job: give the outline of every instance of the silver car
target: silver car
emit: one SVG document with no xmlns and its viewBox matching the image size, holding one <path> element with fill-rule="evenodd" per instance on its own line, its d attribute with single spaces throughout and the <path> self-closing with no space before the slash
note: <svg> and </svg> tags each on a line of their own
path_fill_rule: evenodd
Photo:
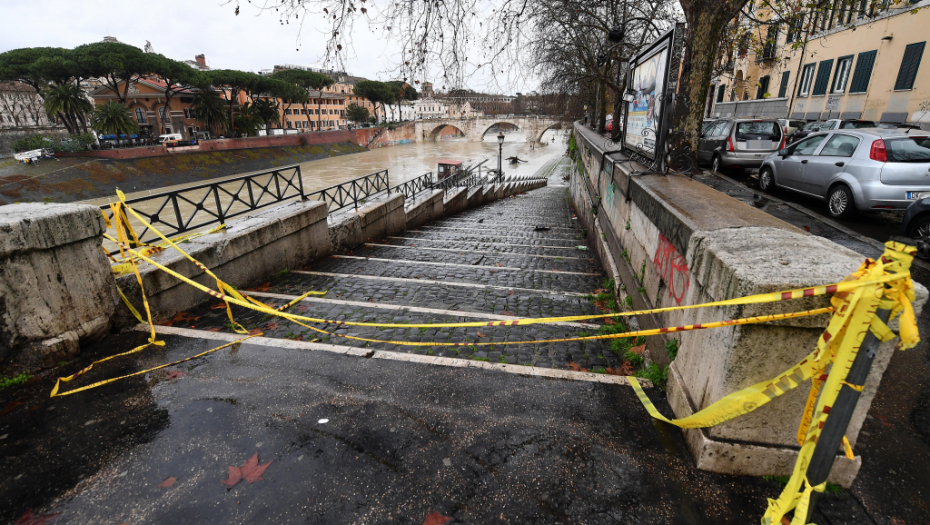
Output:
<svg viewBox="0 0 930 525">
<path fill-rule="evenodd" d="M 724 118 L 709 125 L 703 132 L 699 140 L 698 157 L 700 162 L 709 162 L 715 172 L 728 168 L 758 168 L 770 153 L 779 150 L 784 144 L 784 135 L 781 124 L 775 119 L 767 118 L 760 119 L 748 118 Z"/>
<path fill-rule="evenodd" d="M 848 217 L 858 210 L 905 210 L 913 201 L 930 195 L 930 134 L 924 132 L 870 128 L 872 129 L 849 129 L 815 133 L 767 157 L 759 171 L 759 187 L 764 191 L 782 188 L 813 196 L 826 201 L 830 215 L 836 218 Z"/>
</svg>

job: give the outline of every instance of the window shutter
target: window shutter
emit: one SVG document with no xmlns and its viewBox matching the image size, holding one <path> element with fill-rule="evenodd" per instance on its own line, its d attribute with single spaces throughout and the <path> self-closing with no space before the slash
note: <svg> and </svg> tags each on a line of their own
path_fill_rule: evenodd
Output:
<svg viewBox="0 0 930 525">
<path fill-rule="evenodd" d="M 717 98 L 717 102 L 719 103 L 723 102 L 724 97 L 725 95 L 726 85 L 721 84 L 718 88 Z"/>
<path fill-rule="evenodd" d="M 778 96 L 780 98 L 785 98 L 787 94 L 788 85 L 790 73 L 789 71 L 783 72 L 779 89 Z"/>
<path fill-rule="evenodd" d="M 915 81 L 917 72 L 925 45 L 925 42 L 908 44 L 905 49 L 900 69 L 893 89 L 897 90 L 912 89 Z"/>
<path fill-rule="evenodd" d="M 849 93 L 862 93 L 867 91 L 877 51 L 864 52 L 859 54 L 854 73 L 853 79 L 850 86 Z"/>
<path fill-rule="evenodd" d="M 797 96 L 802 96 L 803 90 L 803 86 L 806 76 L 806 72 L 807 66 L 805 65 L 802 69 L 801 77 L 798 82 L 798 87 Z"/>
<path fill-rule="evenodd" d="M 821 61 L 818 70 L 816 80 L 812 95 L 822 95 L 826 94 L 828 84 L 834 60 L 832 59 Z"/>
</svg>

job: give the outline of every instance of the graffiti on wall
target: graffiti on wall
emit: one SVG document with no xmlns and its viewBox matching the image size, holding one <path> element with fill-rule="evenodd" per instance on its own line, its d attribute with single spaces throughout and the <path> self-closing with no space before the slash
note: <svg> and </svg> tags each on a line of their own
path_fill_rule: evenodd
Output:
<svg viewBox="0 0 930 525">
<path fill-rule="evenodd" d="M 690 279 L 686 260 L 675 248 L 665 236 L 659 233 L 659 243 L 655 253 L 653 262 L 660 277 L 666 284 L 670 296 L 680 305 L 690 286 Z"/>
</svg>

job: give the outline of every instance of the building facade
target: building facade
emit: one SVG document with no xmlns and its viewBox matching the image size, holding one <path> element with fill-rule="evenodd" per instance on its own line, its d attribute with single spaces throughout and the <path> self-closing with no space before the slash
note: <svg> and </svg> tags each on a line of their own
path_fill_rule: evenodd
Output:
<svg viewBox="0 0 930 525">
<path fill-rule="evenodd" d="M 31 86 L 18 82 L 5 82 L 0 84 L 0 129 L 16 129 L 20 130 L 61 128 L 65 128 L 57 119 L 50 119 L 46 113 L 42 99 Z"/>
<path fill-rule="evenodd" d="M 424 119 L 445 118 L 449 117 L 449 108 L 444 100 L 431 97 L 427 97 L 416 100 L 414 104 L 414 112 L 417 119 Z"/>
<path fill-rule="evenodd" d="M 707 116 L 767 116 L 810 120 L 849 118 L 896 124 L 916 124 L 930 130 L 930 66 L 922 63 L 930 24 L 930 0 L 893 3 L 889 0 L 875 4 L 864 2 L 853 5 L 840 0 L 819 10 L 807 13 L 797 28 L 806 28 L 809 33 L 776 26 L 749 32 L 758 36 L 760 45 L 752 46 L 745 42 L 737 45 L 733 55 L 721 55 L 723 73 L 714 80 L 707 104 Z M 760 11 L 756 13 L 761 19 L 766 15 Z"/>
<path fill-rule="evenodd" d="M 169 104 L 165 93 L 166 87 L 164 83 L 155 79 L 143 78 L 129 86 L 125 104 L 140 127 L 139 137 L 156 137 L 161 134 L 179 133 L 185 138 L 194 137 L 196 132 L 207 129 L 192 114 L 193 91 L 185 89 L 174 93 Z M 90 95 L 96 105 L 102 105 L 119 99 L 109 87 L 102 85 L 91 91 Z"/>
</svg>

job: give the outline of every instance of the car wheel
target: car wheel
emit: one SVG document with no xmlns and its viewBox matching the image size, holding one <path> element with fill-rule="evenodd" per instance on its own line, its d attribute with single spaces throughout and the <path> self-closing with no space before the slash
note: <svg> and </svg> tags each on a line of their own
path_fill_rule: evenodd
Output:
<svg viewBox="0 0 930 525">
<path fill-rule="evenodd" d="M 910 227 L 909 236 L 917 241 L 916 243 L 917 251 L 916 255 L 920 258 L 926 260 L 930 259 L 930 216 L 924 216 L 919 219 Z"/>
<path fill-rule="evenodd" d="M 719 155 L 714 155 L 712 161 L 712 166 L 711 164 L 712 171 L 720 173 L 721 171 L 721 159 Z"/>
<path fill-rule="evenodd" d="M 855 204 L 851 190 L 843 184 L 839 184 L 830 189 L 827 200 L 829 213 L 833 218 L 848 218 L 855 213 Z"/>
<path fill-rule="evenodd" d="M 758 177 L 758 184 L 761 191 L 767 192 L 771 192 L 775 190 L 775 186 L 774 175 L 771 168 L 767 167 L 763 167 L 760 171 Z"/>
</svg>

